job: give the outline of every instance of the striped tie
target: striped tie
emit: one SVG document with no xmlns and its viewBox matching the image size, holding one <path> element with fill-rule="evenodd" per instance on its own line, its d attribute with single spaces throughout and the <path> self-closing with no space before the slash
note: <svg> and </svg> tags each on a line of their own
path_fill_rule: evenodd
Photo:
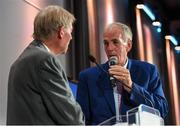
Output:
<svg viewBox="0 0 180 126">
<path fill-rule="evenodd" d="M 122 94 L 122 87 L 123 89 L 121 82 L 117 82 L 117 90 L 119 94 Z"/>
<path fill-rule="evenodd" d="M 118 98 L 119 112 L 121 112 L 121 99 L 123 86 L 122 86 L 121 82 L 117 82 L 117 86 Z"/>
</svg>

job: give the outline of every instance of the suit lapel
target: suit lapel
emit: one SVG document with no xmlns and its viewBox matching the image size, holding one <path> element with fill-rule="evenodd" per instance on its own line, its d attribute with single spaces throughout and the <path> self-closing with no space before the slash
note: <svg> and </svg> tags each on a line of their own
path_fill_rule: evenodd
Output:
<svg viewBox="0 0 180 126">
<path fill-rule="evenodd" d="M 99 89 L 105 98 L 106 101 L 112 113 L 115 114 L 115 106 L 114 99 L 113 90 L 109 80 L 109 76 L 107 75 L 108 74 L 102 71 L 100 74 L 96 83 L 99 88 Z M 102 65 L 103 69 L 107 71 L 108 69 L 108 65 L 107 63 Z"/>
</svg>

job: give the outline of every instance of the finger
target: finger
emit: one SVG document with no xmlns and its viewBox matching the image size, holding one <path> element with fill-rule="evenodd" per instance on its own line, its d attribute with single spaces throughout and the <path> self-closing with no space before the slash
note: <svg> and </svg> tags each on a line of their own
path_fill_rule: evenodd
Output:
<svg viewBox="0 0 180 126">
<path fill-rule="evenodd" d="M 115 75 L 112 76 L 114 77 L 120 81 L 124 82 L 125 78 L 126 77 Z"/>
<path fill-rule="evenodd" d="M 117 67 L 113 67 L 108 70 L 110 71 L 116 71 L 126 73 L 128 74 L 129 72 L 129 70 L 125 68 Z"/>
<path fill-rule="evenodd" d="M 124 76 L 125 77 L 129 76 L 129 74 L 124 72 L 114 71 L 110 71 L 108 72 L 112 75 Z"/>
<path fill-rule="evenodd" d="M 122 70 L 126 69 L 121 66 L 117 65 L 112 65 L 111 67 L 110 65 L 110 69 L 114 69 L 121 70 Z"/>
</svg>

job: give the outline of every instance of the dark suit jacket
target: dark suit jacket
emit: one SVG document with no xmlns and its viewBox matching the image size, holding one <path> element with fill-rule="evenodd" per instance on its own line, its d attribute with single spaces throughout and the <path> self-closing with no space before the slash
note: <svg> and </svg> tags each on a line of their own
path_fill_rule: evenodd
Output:
<svg viewBox="0 0 180 126">
<path fill-rule="evenodd" d="M 79 81 L 77 95 L 77 100 L 81 106 L 86 118 L 86 124 L 98 124 L 114 116 L 115 116 L 115 103 L 113 93 L 113 89 L 110 83 L 108 75 L 97 67 L 93 67 L 85 70 L 80 73 L 79 77 Z M 148 63 L 129 59 L 128 66 L 128 68 L 130 72 L 133 83 L 132 89 L 130 93 L 129 93 L 124 90 L 123 90 L 121 102 L 121 109 L 122 107 L 120 114 L 125 115 L 127 110 L 134 108 L 141 104 L 145 104 L 152 107 L 151 103 L 140 95 L 138 94 L 141 94 L 148 98 L 154 105 L 154 107 L 160 111 L 162 117 L 165 117 L 168 111 L 168 107 L 166 99 L 163 92 L 162 85 L 159 74 L 155 66 Z M 105 70 L 108 71 L 109 68 L 107 63 L 100 66 Z"/>
<path fill-rule="evenodd" d="M 23 52 L 18 59 L 14 62 L 12 66 L 9 74 L 8 91 L 8 97 L 7 120 L 7 124 L 17 124 L 15 125 L 24 124 L 79 124 L 83 124 L 83 114 L 79 105 L 73 97 L 72 93 L 68 84 L 66 75 L 58 59 L 52 54 L 48 52 L 41 42 L 37 41 L 33 41 Z"/>
</svg>

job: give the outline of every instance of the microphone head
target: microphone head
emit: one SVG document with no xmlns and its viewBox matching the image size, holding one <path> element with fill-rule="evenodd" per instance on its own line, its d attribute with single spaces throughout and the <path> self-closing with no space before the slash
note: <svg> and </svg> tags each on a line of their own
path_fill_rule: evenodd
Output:
<svg viewBox="0 0 180 126">
<path fill-rule="evenodd" d="M 117 56 L 113 56 L 111 57 L 110 57 L 108 62 L 109 66 L 118 64 L 118 57 Z"/>
<path fill-rule="evenodd" d="M 94 56 L 90 55 L 88 55 L 88 57 L 91 62 L 96 63 L 96 60 Z"/>
</svg>

